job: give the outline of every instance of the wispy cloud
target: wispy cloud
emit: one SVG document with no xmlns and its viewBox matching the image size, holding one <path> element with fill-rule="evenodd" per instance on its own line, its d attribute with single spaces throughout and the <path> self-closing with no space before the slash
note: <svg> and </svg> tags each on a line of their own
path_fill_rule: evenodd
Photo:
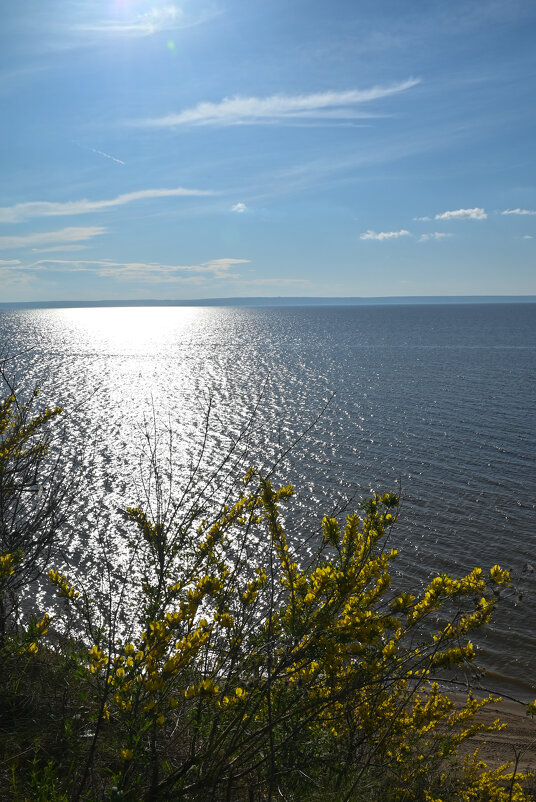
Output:
<svg viewBox="0 0 536 802">
<path fill-rule="evenodd" d="M 405 81 L 387 86 L 377 86 L 364 90 L 330 91 L 300 95 L 274 95 L 262 98 L 237 96 L 224 99 L 218 103 L 204 102 L 194 107 L 162 117 L 136 121 L 136 124 L 154 127 L 173 127 L 189 125 L 203 125 L 220 126 L 283 123 L 297 119 L 309 121 L 355 119 L 362 117 L 373 117 L 377 115 L 359 110 L 359 105 L 403 92 L 417 85 L 420 80 L 411 78 Z"/>
<path fill-rule="evenodd" d="M 43 247 L 39 248 L 33 247 L 31 250 L 34 252 L 42 253 L 55 252 L 72 252 L 77 251 L 84 250 L 88 247 L 85 245 L 69 244 L 67 245 L 56 245 L 48 247 Z"/>
<path fill-rule="evenodd" d="M 483 208 L 475 207 L 476 208 L 452 210 L 437 214 L 434 217 L 435 220 L 464 220 L 468 219 L 475 220 L 482 220 L 487 219 L 487 214 Z"/>
<path fill-rule="evenodd" d="M 234 212 L 239 213 L 243 213 L 247 211 L 247 206 L 242 202 L 238 202 L 231 207 L 231 211 Z"/>
<path fill-rule="evenodd" d="M 42 245 L 54 244 L 58 245 L 66 243 L 73 243 L 90 240 L 94 237 L 103 234 L 108 230 L 104 227 L 91 226 L 85 227 L 69 227 L 54 231 L 34 233 L 17 236 L 0 236 L 0 250 L 23 248 Z"/>
<path fill-rule="evenodd" d="M 424 242 L 432 240 L 440 240 L 446 238 L 452 237 L 452 234 L 448 233 L 440 232 L 433 232 L 420 235 L 418 241 L 420 242 Z"/>
<path fill-rule="evenodd" d="M 207 261 L 201 265 L 206 271 L 219 271 L 224 272 L 234 265 L 250 263 L 250 259 L 222 258 Z"/>
<path fill-rule="evenodd" d="M 110 260 L 73 260 L 43 259 L 24 265 L 24 269 L 41 271 L 46 270 L 71 273 L 84 272 L 89 272 L 96 276 L 124 280 L 163 283 L 181 281 L 198 281 L 202 279 L 240 279 L 240 274 L 229 272 L 236 265 L 249 263 L 249 259 L 229 258 L 225 257 L 211 260 L 202 263 L 185 265 L 175 264 L 166 264 L 155 262 L 126 262 Z"/>
<path fill-rule="evenodd" d="M 309 279 L 302 279 L 286 277 L 287 278 L 271 277 L 261 277 L 261 278 L 242 280 L 240 281 L 241 286 L 282 286 L 303 285 L 307 285 L 311 283 Z"/>
<path fill-rule="evenodd" d="M 515 209 L 506 209 L 501 212 L 502 215 L 521 215 L 525 216 L 528 215 L 533 216 L 531 215 L 536 215 L 536 210 L 533 210 L 517 208 Z"/>
<path fill-rule="evenodd" d="M 93 201 L 86 199 L 63 202 L 35 201 L 20 203 L 6 207 L 0 207 L 0 223 L 7 223 L 20 222 L 31 218 L 53 216 L 67 216 L 97 212 L 131 203 L 136 201 L 174 197 L 208 196 L 216 194 L 211 190 L 190 189 L 181 187 L 167 189 L 163 188 L 149 189 L 125 193 L 111 199 Z"/>
<path fill-rule="evenodd" d="M 381 241 L 399 238 L 405 236 L 410 236 L 410 232 L 403 229 L 399 231 L 383 232 L 377 232 L 370 230 L 360 235 L 360 239 L 365 240 L 376 240 Z"/>
<path fill-rule="evenodd" d="M 20 269 L 21 265 L 17 260 L 9 260 L 11 261 L 0 260 L 0 275 L 3 288 L 7 289 L 7 287 L 12 286 L 18 287 L 26 285 L 31 281 L 33 277 L 31 272 L 25 271 Z"/>
<path fill-rule="evenodd" d="M 214 7 L 195 12 L 191 15 L 186 13 L 184 8 L 172 3 L 165 5 L 154 5 L 148 11 L 141 13 L 129 13 L 129 9 L 122 4 L 117 5 L 121 16 L 114 19 L 106 19 L 94 20 L 77 25 L 75 30 L 83 33 L 118 34 L 133 36 L 149 36 L 159 32 L 170 31 L 193 27 L 205 23 L 222 13 Z"/>
<path fill-rule="evenodd" d="M 523 239 L 527 240 L 531 240 L 534 239 L 533 235 L 525 235 L 524 234 Z"/>
</svg>

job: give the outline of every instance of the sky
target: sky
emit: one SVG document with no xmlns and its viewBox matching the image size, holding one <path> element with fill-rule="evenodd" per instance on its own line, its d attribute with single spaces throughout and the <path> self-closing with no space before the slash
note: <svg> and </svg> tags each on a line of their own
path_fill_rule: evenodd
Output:
<svg viewBox="0 0 536 802">
<path fill-rule="evenodd" d="M 536 5 L 533 0 L 193 0 L 6 0 L 0 3 L 0 156 L 0 301 L 188 299 L 245 296 L 536 295 Z"/>
</svg>

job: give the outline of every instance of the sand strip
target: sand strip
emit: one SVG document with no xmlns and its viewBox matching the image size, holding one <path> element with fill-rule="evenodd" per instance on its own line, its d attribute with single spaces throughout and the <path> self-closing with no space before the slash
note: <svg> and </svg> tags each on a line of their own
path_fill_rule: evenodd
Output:
<svg viewBox="0 0 536 802">
<path fill-rule="evenodd" d="M 500 732 L 479 734 L 466 743 L 466 751 L 472 751 L 478 746 L 480 758 L 491 768 L 495 768 L 508 761 L 515 761 L 517 755 L 519 756 L 518 771 L 536 771 L 536 719 L 526 715 L 526 705 L 521 703 L 508 700 L 504 700 L 498 703 L 490 703 L 478 714 L 477 719 L 490 724 L 498 718 L 508 726 Z M 462 705 L 466 698 L 463 694 L 447 694 Z"/>
</svg>

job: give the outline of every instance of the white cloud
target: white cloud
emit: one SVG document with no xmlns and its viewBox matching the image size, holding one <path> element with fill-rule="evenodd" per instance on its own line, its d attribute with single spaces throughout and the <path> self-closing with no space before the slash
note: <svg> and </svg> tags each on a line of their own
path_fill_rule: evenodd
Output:
<svg viewBox="0 0 536 802">
<path fill-rule="evenodd" d="M 532 240 L 534 237 L 531 235 L 525 235 L 524 234 L 523 239 L 528 240 Z"/>
<path fill-rule="evenodd" d="M 171 3 L 152 7 L 147 11 L 142 13 L 129 13 L 128 5 L 122 3 L 117 6 L 121 15 L 119 19 L 105 19 L 95 20 L 77 25 L 74 31 L 79 33 L 114 34 L 134 36 L 149 36 L 161 32 L 170 31 L 193 27 L 205 23 L 222 13 L 214 8 L 201 10 L 197 7 L 194 15 L 188 16 L 183 8 Z"/>
<path fill-rule="evenodd" d="M 32 248 L 33 252 L 43 253 L 54 252 L 70 252 L 84 250 L 88 247 L 84 245 L 79 245 L 73 244 L 71 245 L 59 245 L 47 247 L 37 248 Z"/>
<path fill-rule="evenodd" d="M 244 286 L 265 286 L 263 285 L 272 286 L 307 285 L 311 283 L 309 279 L 285 278 L 271 277 L 269 278 L 259 278 L 255 279 L 241 280 L 241 285 Z"/>
<path fill-rule="evenodd" d="M 536 215 L 536 210 L 533 210 L 517 208 L 515 209 L 506 209 L 501 212 L 502 215 Z"/>
<path fill-rule="evenodd" d="M 433 232 L 431 233 L 421 234 L 418 241 L 423 242 L 431 240 L 438 240 L 451 237 L 453 235 L 449 233 L 439 232 Z"/>
<path fill-rule="evenodd" d="M 246 205 L 242 202 L 238 202 L 231 207 L 231 211 L 238 213 L 243 213 L 247 211 L 247 209 Z"/>
<path fill-rule="evenodd" d="M 28 285 L 31 281 L 33 277 L 31 273 L 27 271 L 20 270 L 19 266 L 11 266 L 5 263 L 0 260 L 0 275 L 2 282 L 2 287 L 6 289 L 11 286 L 18 287 Z"/>
<path fill-rule="evenodd" d="M 163 7 L 153 7 L 147 12 L 140 14 L 138 18 L 138 23 L 146 33 L 152 34 L 160 30 L 165 30 L 172 29 L 178 26 L 184 15 L 183 10 L 171 4 Z"/>
<path fill-rule="evenodd" d="M 85 199 L 63 202 L 37 201 L 21 203 L 6 207 L 0 207 L 0 223 L 8 223 L 17 222 L 36 217 L 78 215 L 76 214 L 86 214 L 124 205 L 135 201 L 158 198 L 177 197 L 204 196 L 216 194 L 210 190 L 189 189 L 181 187 L 168 189 L 164 188 L 149 189 L 125 193 L 111 199 L 92 201 Z"/>
<path fill-rule="evenodd" d="M 73 243 L 82 241 L 86 241 L 107 231 L 107 228 L 94 226 L 88 227 L 69 227 L 56 231 L 35 233 L 17 236 L 0 236 L 0 250 L 22 248 L 38 245 Z"/>
<path fill-rule="evenodd" d="M 105 33 L 122 33 L 127 34 L 150 35 L 160 31 L 173 29 L 179 27 L 183 12 L 176 5 L 170 5 L 163 7 L 153 7 L 149 11 L 129 17 L 124 17 L 118 20 L 106 20 L 78 25 L 78 30 Z"/>
<path fill-rule="evenodd" d="M 70 260 L 42 259 L 25 266 L 26 269 L 43 270 L 49 269 L 62 272 L 90 272 L 97 276 L 125 280 L 149 281 L 160 283 L 183 281 L 197 281 L 208 278 L 213 279 L 240 279 L 240 274 L 228 272 L 235 265 L 250 263 L 248 259 L 226 258 L 220 258 L 197 264 L 184 265 L 176 264 L 165 264 L 154 262 L 123 262 L 111 260 Z"/>
<path fill-rule="evenodd" d="M 395 231 L 389 232 L 375 232 L 369 229 L 368 231 L 360 235 L 360 239 L 365 240 L 377 240 L 382 241 L 391 239 L 395 239 L 404 236 L 410 236 L 410 232 L 406 230 Z"/>
<path fill-rule="evenodd" d="M 16 259 L 12 260 L 4 260 L 0 259 L 0 268 L 17 265 L 21 263 L 20 260 Z"/>
<path fill-rule="evenodd" d="M 194 107 L 162 117 L 137 121 L 137 124 L 155 127 L 169 127 L 185 125 L 209 125 L 224 126 L 244 124 L 279 123 L 297 120 L 330 120 L 353 119 L 361 117 L 372 117 L 376 115 L 359 111 L 356 107 L 360 104 L 390 96 L 405 91 L 421 82 L 417 79 L 409 79 L 403 82 L 384 87 L 376 86 L 366 90 L 329 91 L 304 95 L 274 95 L 262 98 L 237 96 L 224 99 L 218 103 L 204 102 Z"/>
<path fill-rule="evenodd" d="M 244 263 L 248 263 L 251 261 L 248 259 L 224 258 L 216 259 L 201 264 L 208 266 L 218 266 L 224 269 L 234 264 Z"/>
<path fill-rule="evenodd" d="M 483 208 L 476 207 L 469 209 L 462 209 L 447 211 L 435 215 L 434 220 L 462 220 L 467 219 L 480 220 L 487 219 L 487 214 Z"/>
</svg>

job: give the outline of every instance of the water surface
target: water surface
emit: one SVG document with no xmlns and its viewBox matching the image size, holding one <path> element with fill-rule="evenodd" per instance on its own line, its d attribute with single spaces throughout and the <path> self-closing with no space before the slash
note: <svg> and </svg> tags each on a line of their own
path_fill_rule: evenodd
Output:
<svg viewBox="0 0 536 802">
<path fill-rule="evenodd" d="M 38 382 L 48 403 L 61 403 L 66 410 L 65 456 L 81 453 L 92 490 L 79 509 L 72 544 L 83 554 L 98 509 L 101 522 L 114 527 L 118 508 L 136 501 L 133 489 L 140 474 L 139 454 L 145 424 L 172 427 L 177 476 L 185 475 L 198 455 L 207 409 L 212 406 L 206 465 L 215 465 L 258 405 L 248 443 L 248 461 L 267 467 L 302 433 L 332 399 L 312 430 L 296 444 L 280 466 L 279 479 L 296 483 L 298 493 L 291 522 L 296 537 L 317 530 L 320 519 L 339 501 L 352 495 L 402 487 L 403 506 L 395 537 L 400 553 L 396 568 L 408 582 L 419 583 L 435 571 L 457 572 L 498 562 L 515 570 L 524 598 L 507 600 L 479 651 L 479 661 L 495 674 L 498 686 L 524 697 L 533 693 L 536 638 L 532 624 L 536 608 L 531 565 L 536 566 L 536 404 L 536 304 L 268 308 L 138 307 L 0 311 L 0 339 L 5 353 L 20 354 L 13 362 L 25 382 Z"/>
</svg>

